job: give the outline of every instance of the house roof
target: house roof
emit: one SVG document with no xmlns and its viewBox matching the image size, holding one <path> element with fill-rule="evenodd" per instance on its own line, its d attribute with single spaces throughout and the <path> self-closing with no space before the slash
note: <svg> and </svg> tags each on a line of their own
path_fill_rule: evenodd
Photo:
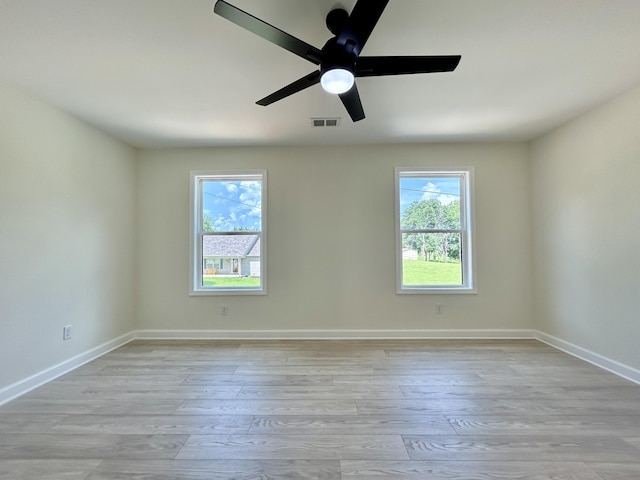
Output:
<svg viewBox="0 0 640 480">
<path fill-rule="evenodd" d="M 260 256 L 260 239 L 259 235 L 205 235 L 203 238 L 203 257 L 237 257 Z"/>
</svg>

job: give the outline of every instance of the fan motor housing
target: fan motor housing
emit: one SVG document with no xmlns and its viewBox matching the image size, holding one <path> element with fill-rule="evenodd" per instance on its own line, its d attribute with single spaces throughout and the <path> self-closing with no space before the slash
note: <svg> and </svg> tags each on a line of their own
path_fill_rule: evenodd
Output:
<svg viewBox="0 0 640 480">
<path fill-rule="evenodd" d="M 335 37 L 327 41 L 322 50 L 322 58 L 320 71 L 322 74 L 329 70 L 339 68 L 347 70 L 353 73 L 355 68 L 355 64 L 357 60 L 357 56 L 352 48 L 348 48 L 349 44 L 345 45 L 338 45 Z"/>
</svg>

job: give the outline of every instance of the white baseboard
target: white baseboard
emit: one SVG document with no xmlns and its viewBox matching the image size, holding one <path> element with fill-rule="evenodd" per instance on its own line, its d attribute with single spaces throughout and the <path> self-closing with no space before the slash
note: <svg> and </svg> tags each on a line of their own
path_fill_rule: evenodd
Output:
<svg viewBox="0 0 640 480">
<path fill-rule="evenodd" d="M 128 333 L 73 357 L 38 373 L 8 386 L 0 390 L 0 405 L 1 405 L 30 391 L 103 355 L 135 339 L 135 332 Z"/>
<path fill-rule="evenodd" d="M 427 329 L 403 330 L 342 330 L 305 330 L 140 330 L 136 332 L 136 339 L 235 339 L 239 340 L 256 339 L 305 339 L 316 340 L 329 339 L 535 339 L 535 331 L 523 329 L 512 329 L 445 330 Z"/>
<path fill-rule="evenodd" d="M 583 360 L 635 383 L 640 384 L 640 370 L 627 366 L 609 358 L 553 336 L 540 331 L 536 331 L 535 336 L 536 339 L 557 349 Z"/>
</svg>

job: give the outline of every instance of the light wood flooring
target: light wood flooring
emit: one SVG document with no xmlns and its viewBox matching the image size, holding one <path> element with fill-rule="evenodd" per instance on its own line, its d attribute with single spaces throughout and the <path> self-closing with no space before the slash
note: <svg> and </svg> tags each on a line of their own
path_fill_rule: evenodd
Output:
<svg viewBox="0 0 640 480">
<path fill-rule="evenodd" d="M 535 341 L 464 341 L 442 340 L 292 341 L 136 341 L 116 350 L 44 386 L 0 407 L 0 479 L 96 480 L 117 479 L 300 479 L 595 480 L 640 479 L 640 386 Z"/>
</svg>

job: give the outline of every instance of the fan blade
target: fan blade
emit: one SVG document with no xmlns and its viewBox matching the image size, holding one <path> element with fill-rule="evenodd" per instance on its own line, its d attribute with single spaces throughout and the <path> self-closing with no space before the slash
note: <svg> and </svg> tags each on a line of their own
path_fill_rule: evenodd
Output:
<svg viewBox="0 0 640 480">
<path fill-rule="evenodd" d="M 355 82 L 353 86 L 348 92 L 338 95 L 354 123 L 365 118 L 364 112 L 357 88 Z"/>
<path fill-rule="evenodd" d="M 266 40 L 287 50 L 317 65 L 321 64 L 321 58 L 322 54 L 321 50 L 273 26 L 234 6 L 222 0 L 218 0 L 215 4 L 214 9 L 215 13 L 243 28 L 250 31 Z"/>
<path fill-rule="evenodd" d="M 356 77 L 395 75 L 424 73 L 445 72 L 449 72 L 455 70 L 461 58 L 460 54 L 452 56 L 394 56 L 372 57 L 362 57 L 358 58 L 354 72 Z"/>
<path fill-rule="evenodd" d="M 337 45 L 352 44 L 355 55 L 358 56 L 365 44 L 387 5 L 389 0 L 358 0 L 351 13 L 345 26 L 337 37 Z"/>
<path fill-rule="evenodd" d="M 265 106 L 272 104 L 293 94 L 299 92 L 320 82 L 321 75 L 319 71 L 314 71 L 313 73 L 301 78 L 266 97 L 256 102 L 258 105 Z"/>
</svg>

